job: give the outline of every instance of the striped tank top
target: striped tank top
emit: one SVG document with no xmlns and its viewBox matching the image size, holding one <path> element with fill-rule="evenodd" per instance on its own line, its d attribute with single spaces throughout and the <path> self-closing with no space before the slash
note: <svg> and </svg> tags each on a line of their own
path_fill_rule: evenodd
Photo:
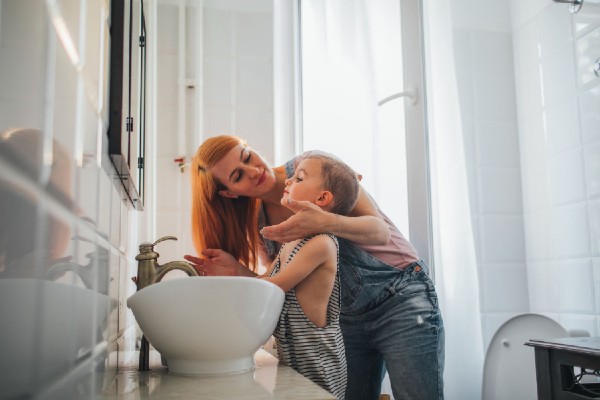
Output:
<svg viewBox="0 0 600 400">
<path fill-rule="evenodd" d="M 339 248 L 338 249 L 338 271 L 327 309 L 327 325 L 323 327 L 317 327 L 306 317 L 296 297 L 295 289 L 287 291 L 282 311 L 274 333 L 279 360 L 284 362 L 298 372 L 334 395 L 339 399 L 344 399 L 347 377 L 347 371 L 343 339 L 339 323 L 340 309 Z M 275 275 L 284 267 L 313 236 L 301 240 L 295 247 L 286 262 L 282 264 L 280 257 L 280 251 L 273 270 L 270 275 Z M 329 234 L 325 234 L 332 238 L 338 247 L 337 237 Z"/>
</svg>

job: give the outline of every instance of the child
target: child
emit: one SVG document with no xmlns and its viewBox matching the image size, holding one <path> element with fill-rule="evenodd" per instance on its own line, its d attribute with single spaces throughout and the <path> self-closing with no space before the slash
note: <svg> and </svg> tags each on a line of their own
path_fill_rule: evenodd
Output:
<svg viewBox="0 0 600 400">
<path fill-rule="evenodd" d="M 343 340 L 339 323 L 340 309 L 340 283 L 338 271 L 338 239 L 330 234 L 319 234 L 283 244 L 278 255 L 265 274 L 258 277 L 280 286 L 287 294 L 274 335 L 279 359 L 340 399 L 344 398 L 346 383 L 346 364 Z M 321 152 L 310 152 L 298 165 L 292 178 L 287 179 L 281 203 L 285 207 L 290 199 L 310 201 L 327 211 L 346 216 L 353 208 L 358 197 L 359 185 L 356 173 L 339 159 Z M 209 258 L 197 266 L 202 276 L 204 269 L 236 262 L 226 252 L 208 249 L 202 253 Z M 185 257 L 197 263 L 198 259 Z"/>
</svg>

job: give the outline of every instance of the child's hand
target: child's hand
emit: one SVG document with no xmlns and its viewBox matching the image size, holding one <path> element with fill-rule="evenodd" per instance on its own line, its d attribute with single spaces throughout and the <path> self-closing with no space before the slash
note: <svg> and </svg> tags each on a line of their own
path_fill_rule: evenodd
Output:
<svg viewBox="0 0 600 400">
<path fill-rule="evenodd" d="M 205 249 L 202 253 L 203 258 L 201 258 L 189 255 L 185 255 L 184 258 L 192 264 L 192 265 L 201 276 L 237 276 L 242 275 L 240 272 L 240 268 L 245 268 L 230 254 L 220 249 Z"/>
</svg>

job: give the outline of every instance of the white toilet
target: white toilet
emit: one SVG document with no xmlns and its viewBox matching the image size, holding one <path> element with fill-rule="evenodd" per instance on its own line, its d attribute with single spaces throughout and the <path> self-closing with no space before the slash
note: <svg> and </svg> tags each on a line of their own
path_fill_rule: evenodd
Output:
<svg viewBox="0 0 600 400">
<path fill-rule="evenodd" d="M 482 400 L 537 400 L 537 390 L 535 366 L 534 349 L 523 344 L 530 339 L 546 339 L 570 337 L 569 333 L 557 322 L 547 317 L 537 314 L 522 314 L 507 321 L 497 330 L 488 347 L 485 358 L 483 379 Z"/>
</svg>

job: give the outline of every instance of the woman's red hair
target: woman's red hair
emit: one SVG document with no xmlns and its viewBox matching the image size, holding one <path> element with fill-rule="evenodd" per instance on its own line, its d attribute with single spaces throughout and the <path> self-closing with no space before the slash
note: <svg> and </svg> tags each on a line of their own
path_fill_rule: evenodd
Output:
<svg viewBox="0 0 600 400">
<path fill-rule="evenodd" d="M 226 188 L 212 173 L 210 169 L 237 145 L 248 146 L 242 139 L 234 136 L 224 135 L 210 138 L 204 141 L 195 154 L 192 161 L 191 177 L 192 183 L 192 234 L 194 246 L 200 256 L 202 250 L 209 248 L 217 248 L 226 251 L 251 270 L 255 271 L 258 263 L 258 246 L 259 241 L 257 223 L 260 200 L 243 196 L 236 198 L 228 198 L 220 195 L 218 191 Z"/>
</svg>

